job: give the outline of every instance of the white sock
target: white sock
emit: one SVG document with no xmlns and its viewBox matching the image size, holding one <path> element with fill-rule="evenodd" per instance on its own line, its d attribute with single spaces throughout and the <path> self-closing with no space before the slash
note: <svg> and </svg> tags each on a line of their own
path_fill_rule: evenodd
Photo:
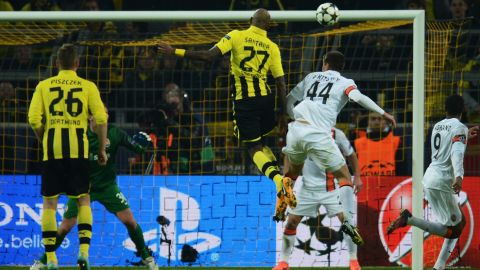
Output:
<svg viewBox="0 0 480 270">
<path fill-rule="evenodd" d="M 438 270 L 442 270 L 445 269 L 447 260 L 454 249 L 458 238 L 454 239 L 449 239 L 445 238 L 439 255 L 436 262 L 434 266 L 434 268 Z"/>
<path fill-rule="evenodd" d="M 357 203 L 353 188 L 350 186 L 344 186 L 339 189 L 340 197 L 340 201 L 342 205 L 344 212 L 344 217 L 351 225 L 356 226 L 357 216 Z M 353 243 L 350 236 L 344 234 L 344 239 L 346 243 L 349 252 L 350 260 L 357 260 L 357 245 Z"/>
<path fill-rule="evenodd" d="M 349 186 L 344 186 L 339 188 L 339 195 L 340 201 L 343 207 L 345 220 L 347 220 L 351 225 L 356 226 L 356 221 L 355 216 L 357 211 L 356 210 L 356 199 L 354 194 L 353 187 Z"/>
<path fill-rule="evenodd" d="M 290 255 L 291 255 L 295 242 L 296 236 L 295 234 L 291 235 L 287 235 L 283 234 L 282 241 L 282 245 L 280 257 L 280 261 L 284 261 L 288 263 Z"/>
<path fill-rule="evenodd" d="M 431 222 L 428 221 L 420 218 L 415 217 L 411 217 L 407 219 L 407 224 L 417 227 L 423 230 L 432 234 L 444 237 L 446 235 L 448 228 L 442 224 Z"/>
</svg>

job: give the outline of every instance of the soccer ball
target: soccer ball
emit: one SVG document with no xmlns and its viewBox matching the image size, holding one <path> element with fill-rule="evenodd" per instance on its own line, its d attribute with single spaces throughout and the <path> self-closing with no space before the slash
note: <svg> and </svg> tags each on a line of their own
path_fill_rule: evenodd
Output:
<svg viewBox="0 0 480 270">
<path fill-rule="evenodd" d="M 323 3 L 317 8 L 316 13 L 316 18 L 319 23 L 323 25 L 331 25 L 335 24 L 338 20 L 339 16 L 339 10 L 336 5 L 335 5 L 331 3 Z"/>
</svg>

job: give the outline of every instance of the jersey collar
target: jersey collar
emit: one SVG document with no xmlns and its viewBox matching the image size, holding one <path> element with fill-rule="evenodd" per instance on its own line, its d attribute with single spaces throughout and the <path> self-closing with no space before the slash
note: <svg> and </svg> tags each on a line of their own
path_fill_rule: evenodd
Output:
<svg viewBox="0 0 480 270">
<path fill-rule="evenodd" d="M 59 75 L 76 75 L 76 71 L 72 70 L 60 70 L 59 73 Z"/>
<path fill-rule="evenodd" d="M 247 29 L 255 33 L 263 36 L 267 36 L 267 31 L 252 25 L 251 25 L 249 29 Z"/>
</svg>

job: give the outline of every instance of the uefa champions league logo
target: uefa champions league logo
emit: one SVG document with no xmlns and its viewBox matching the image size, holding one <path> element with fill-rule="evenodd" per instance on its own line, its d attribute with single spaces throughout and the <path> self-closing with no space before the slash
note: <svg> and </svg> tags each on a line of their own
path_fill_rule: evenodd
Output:
<svg viewBox="0 0 480 270">
<path fill-rule="evenodd" d="M 164 225 L 159 224 L 158 228 L 144 232 L 145 243 L 150 243 L 149 248 L 163 258 L 175 261 L 180 261 L 181 257 L 181 247 L 186 244 L 197 250 L 199 254 L 217 247 L 221 244 L 221 239 L 213 234 L 198 231 L 201 218 L 200 206 L 196 200 L 188 195 L 178 191 L 165 188 L 160 188 L 159 210 L 159 215 L 172 222 Z M 135 244 L 128 238 L 122 243 L 125 248 L 136 252 Z M 172 242 L 170 244 L 166 243 L 165 239 Z M 180 211 L 180 216 L 176 216 Z"/>
</svg>

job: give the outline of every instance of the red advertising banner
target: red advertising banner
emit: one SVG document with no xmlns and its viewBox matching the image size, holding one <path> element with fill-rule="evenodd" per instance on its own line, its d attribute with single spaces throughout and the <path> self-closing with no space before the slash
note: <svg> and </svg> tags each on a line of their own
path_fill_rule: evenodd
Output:
<svg viewBox="0 0 480 270">
<path fill-rule="evenodd" d="M 403 227 L 387 237 L 386 232 L 387 226 L 397 217 L 403 208 L 412 209 L 412 183 L 411 178 L 395 176 L 383 176 L 381 177 L 366 177 L 362 178 L 364 186 L 358 197 L 358 226 L 365 240 L 365 245 L 359 248 L 358 254 L 361 265 L 402 265 L 409 266 L 411 262 L 411 226 Z M 478 186 L 480 177 L 465 177 L 463 184 L 463 190 L 458 196 L 458 201 L 467 220 L 467 224 L 448 262 L 449 265 L 474 267 L 480 267 L 480 262 L 478 258 L 480 243 L 480 233 L 475 228 L 475 220 L 479 218 L 480 208 L 480 190 Z M 425 267 L 433 267 L 443 243 L 443 238 L 424 233 L 424 261 Z M 425 217 L 434 222 L 435 218 L 429 209 L 428 204 L 424 203 Z"/>
</svg>

